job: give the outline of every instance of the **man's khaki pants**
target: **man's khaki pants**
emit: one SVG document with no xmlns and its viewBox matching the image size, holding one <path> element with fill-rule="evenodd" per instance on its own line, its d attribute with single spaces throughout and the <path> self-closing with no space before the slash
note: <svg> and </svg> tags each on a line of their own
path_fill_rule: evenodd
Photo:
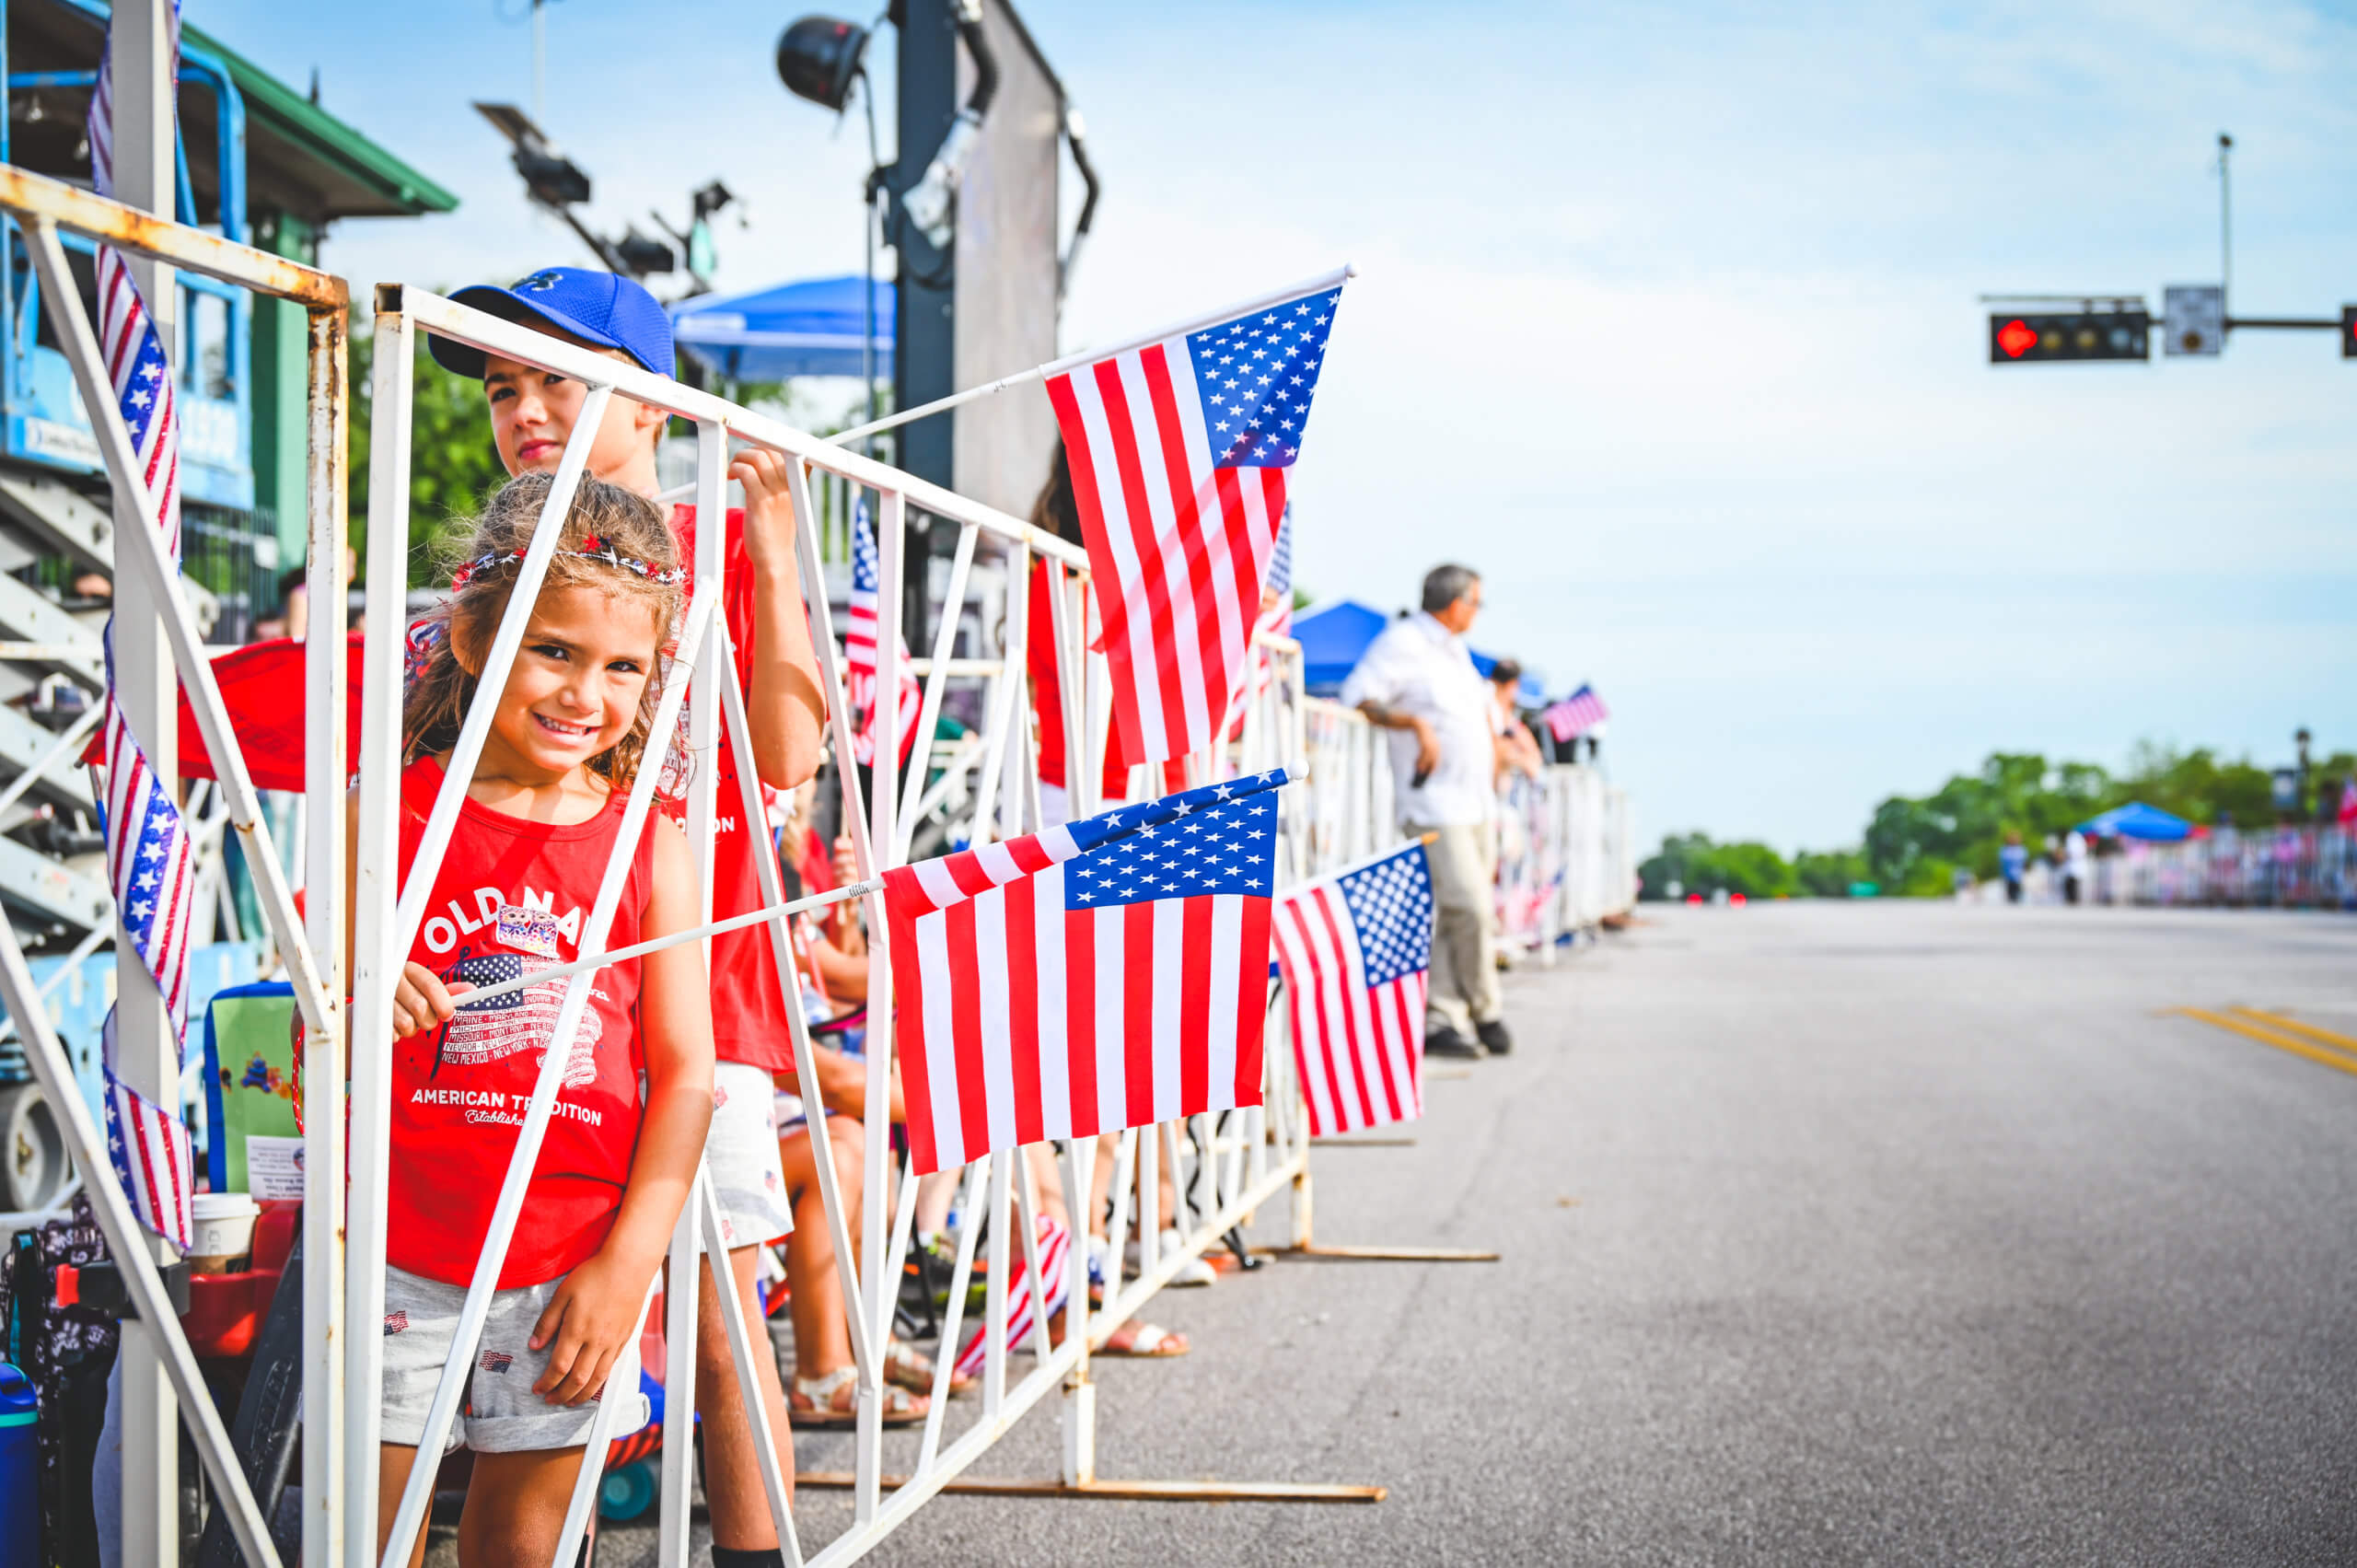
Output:
<svg viewBox="0 0 2357 1568">
<path fill-rule="evenodd" d="M 1434 924 L 1427 1008 L 1427 1030 L 1443 1025 L 1469 1039 L 1476 1025 L 1499 1018 L 1501 1006 L 1493 934 L 1495 840 L 1492 823 L 1408 830 L 1438 834 L 1425 848 L 1434 893 Z"/>
</svg>

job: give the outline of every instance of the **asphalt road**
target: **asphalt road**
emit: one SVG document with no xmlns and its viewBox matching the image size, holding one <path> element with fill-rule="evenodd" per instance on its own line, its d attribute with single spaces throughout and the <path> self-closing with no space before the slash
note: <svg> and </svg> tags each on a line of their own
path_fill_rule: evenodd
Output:
<svg viewBox="0 0 2357 1568">
<path fill-rule="evenodd" d="M 940 1498 L 874 1553 L 877 1563 L 2323 1562 L 2357 1561 L 2357 1074 L 2164 1009 L 2251 1005 L 2357 1038 L 2357 919 L 2249 913 L 2149 913 L 1892 904 L 1657 910 L 1628 935 L 1508 982 L 1517 1054 L 1434 1076 L 1414 1147 L 1321 1150 L 1313 1157 L 1322 1239 L 1501 1248 L 1502 1265 L 1293 1262 L 1159 1300 L 1152 1316 L 1195 1337 L 1195 1353 L 1169 1365 L 1100 1363 L 1101 1471 L 1109 1476 L 1382 1482 L 1389 1500 L 1365 1507 Z M 1054 1411 L 1040 1411 L 977 1468 L 997 1476 L 1054 1473 Z M 808 1494 L 802 1529 L 815 1549 L 848 1516 L 842 1494 Z M 807 1468 L 847 1464 L 842 1442 L 803 1437 Z M 600 1562 L 633 1562 L 646 1538 L 612 1531 Z"/>
</svg>

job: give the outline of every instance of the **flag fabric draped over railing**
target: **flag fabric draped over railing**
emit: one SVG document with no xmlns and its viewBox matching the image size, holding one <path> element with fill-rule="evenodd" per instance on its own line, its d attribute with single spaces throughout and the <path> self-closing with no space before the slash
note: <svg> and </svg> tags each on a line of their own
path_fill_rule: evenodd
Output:
<svg viewBox="0 0 2357 1568">
<path fill-rule="evenodd" d="M 921 1174 L 965 1164 L 984 1153 L 1261 1103 L 1262 1043 L 1280 769 L 886 872 L 885 892 L 897 1007 L 896 1030 L 914 1167 Z"/>
<path fill-rule="evenodd" d="M 184 1048 L 194 874 L 192 838 L 173 797 L 174 781 L 159 779 L 117 701 L 111 626 L 109 622 L 102 734 L 107 870 L 119 922 L 163 998 L 176 1048 Z M 152 510 L 146 518 L 176 560 L 180 550 L 176 389 L 172 369 L 124 257 L 111 247 L 99 246 L 95 263 L 99 345 Z M 102 1036 L 105 1104 L 110 1157 L 143 1224 L 185 1249 L 192 1239 L 190 1140 L 176 1104 L 159 1105 L 142 1097 L 118 1072 L 114 1019 L 110 1010 Z M 96 190 L 103 196 L 113 192 L 113 78 L 110 43 L 101 64 L 87 122 Z M 176 3 L 168 19 L 172 82 L 177 83 L 179 16 Z"/>
<path fill-rule="evenodd" d="M 854 506 L 853 528 L 853 568 L 845 627 L 846 700 L 860 717 L 853 743 L 855 761 L 863 766 L 873 766 L 880 703 L 876 701 L 877 679 L 879 563 L 877 545 L 864 497 Z M 911 668 L 904 638 L 898 645 L 897 676 L 899 750 L 904 761 L 913 743 L 923 691 Z"/>
<path fill-rule="evenodd" d="M 1423 845 L 1413 843 L 1364 865 L 1287 892 L 1275 912 L 1275 939 L 1312 1134 L 1322 1136 L 1414 1120 L 1422 1114 L 1421 1074 L 1434 911 L 1432 885 Z"/>
<path fill-rule="evenodd" d="M 1296 459 L 1340 292 L 1340 286 L 1315 291 L 1218 324 L 1123 351 L 1046 380 L 1064 441 L 1102 616 L 1115 718 L 1130 757 L 1156 761 L 1185 756 L 1215 739 L 1245 669 L 1249 640 L 1286 496 L 1287 470 Z"/>
<path fill-rule="evenodd" d="M 1559 744 L 1567 743 L 1609 718 L 1609 709 L 1589 684 L 1583 683 L 1575 691 L 1548 707 L 1542 715 L 1554 740 Z"/>
</svg>

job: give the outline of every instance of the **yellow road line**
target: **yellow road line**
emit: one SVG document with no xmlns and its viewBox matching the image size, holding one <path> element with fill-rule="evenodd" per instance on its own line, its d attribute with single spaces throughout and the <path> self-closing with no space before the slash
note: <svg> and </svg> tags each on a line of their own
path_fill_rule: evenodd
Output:
<svg viewBox="0 0 2357 1568">
<path fill-rule="evenodd" d="M 2299 1035 L 2318 1043 L 2357 1055 L 2357 1040 L 2294 1019 L 2251 1007 L 2236 1006 L 2231 1012 L 2267 1027 Z"/>
<path fill-rule="evenodd" d="M 2357 1061 L 2311 1045 L 2291 1036 L 2279 1034 L 2229 1016 L 2201 1009 L 2187 1007 L 2178 1010 L 2182 1015 L 2327 1065 L 2357 1076 Z"/>
</svg>

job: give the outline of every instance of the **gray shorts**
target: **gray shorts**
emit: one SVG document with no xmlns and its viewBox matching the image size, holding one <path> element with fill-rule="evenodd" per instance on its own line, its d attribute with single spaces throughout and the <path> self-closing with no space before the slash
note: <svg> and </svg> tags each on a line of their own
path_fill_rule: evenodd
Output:
<svg viewBox="0 0 2357 1568">
<path fill-rule="evenodd" d="M 600 1400 L 572 1407 L 552 1404 L 531 1390 L 548 1366 L 548 1353 L 528 1348 L 532 1330 L 561 1279 L 494 1293 L 469 1376 L 468 1390 L 446 1449 L 463 1446 L 479 1452 L 540 1451 L 581 1446 L 588 1442 Z M 387 1267 L 381 1440 L 415 1447 L 423 1442 L 429 1410 L 456 1335 L 466 1288 Z M 627 1408 L 610 1435 L 623 1436 L 645 1425 L 652 1413 L 633 1381 Z"/>
<path fill-rule="evenodd" d="M 794 1218 L 780 1160 L 774 1086 L 769 1070 L 744 1063 L 724 1062 L 715 1064 L 715 1105 L 705 1148 L 705 1161 L 720 1213 L 725 1241 L 731 1249 L 759 1245 L 792 1232 Z"/>
</svg>

